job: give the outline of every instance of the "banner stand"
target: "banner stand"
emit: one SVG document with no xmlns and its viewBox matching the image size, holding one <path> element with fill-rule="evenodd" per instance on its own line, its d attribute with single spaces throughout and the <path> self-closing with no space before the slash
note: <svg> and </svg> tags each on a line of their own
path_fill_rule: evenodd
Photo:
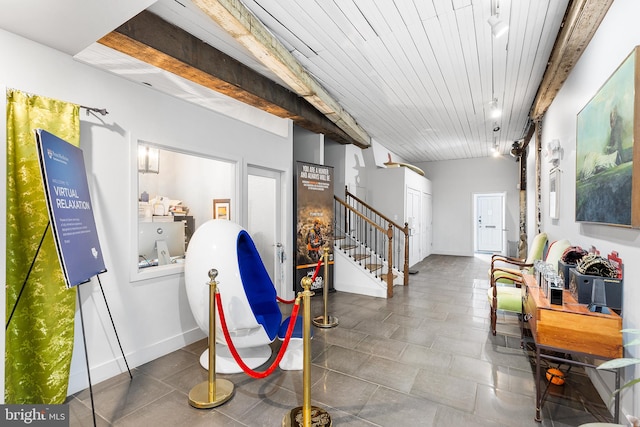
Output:
<svg viewBox="0 0 640 427">
<path fill-rule="evenodd" d="M 86 341 L 80 286 L 88 282 L 95 276 L 98 281 L 119 346 L 131 380 L 133 377 L 123 350 L 100 279 L 99 274 L 107 272 L 101 250 L 91 200 L 82 150 L 66 141 L 42 129 L 34 129 L 35 137 L 47 206 L 54 240 L 66 285 L 69 289 L 77 285 L 77 296 L 80 313 L 81 325 L 93 415 L 94 426 L 96 426 L 96 419 L 88 353 Z"/>
</svg>

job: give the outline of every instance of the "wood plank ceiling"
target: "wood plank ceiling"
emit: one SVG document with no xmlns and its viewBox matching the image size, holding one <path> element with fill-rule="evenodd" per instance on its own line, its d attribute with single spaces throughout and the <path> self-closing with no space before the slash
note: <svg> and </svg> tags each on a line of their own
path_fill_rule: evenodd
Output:
<svg viewBox="0 0 640 427">
<path fill-rule="evenodd" d="M 496 145 L 501 153 L 506 154 L 514 141 L 522 139 L 528 130 L 530 113 L 570 0 L 476 0 L 244 0 L 244 4 L 310 75 L 371 138 L 409 162 L 485 157 L 491 155 Z M 251 54 L 198 7 L 189 1 L 160 0 L 150 7 L 149 11 L 235 59 L 265 77 L 291 90 L 290 86 Z M 492 37 L 488 19 L 498 6 L 500 18 L 509 24 L 509 32 L 501 38 Z M 98 48 L 92 46 L 78 56 L 80 60 L 100 66 L 108 61 L 98 61 L 90 53 Z M 500 118 L 491 118 L 491 103 L 494 99 L 502 113 Z M 146 77 L 138 73 L 127 77 L 142 82 Z"/>
</svg>

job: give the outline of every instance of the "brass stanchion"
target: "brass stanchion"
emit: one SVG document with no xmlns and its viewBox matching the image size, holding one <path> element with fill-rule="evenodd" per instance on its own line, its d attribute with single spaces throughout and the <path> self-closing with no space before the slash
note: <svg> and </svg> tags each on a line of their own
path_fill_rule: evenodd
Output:
<svg viewBox="0 0 640 427">
<path fill-rule="evenodd" d="M 332 421 L 330 415 L 322 408 L 311 406 L 311 350 L 310 346 L 311 334 L 311 321 L 310 298 L 312 296 L 311 287 L 312 281 L 310 277 L 303 277 L 301 283 L 304 290 L 302 293 L 303 305 L 303 406 L 292 409 L 284 418 L 282 424 L 283 427 L 290 427 L 294 426 L 311 427 L 313 421 L 313 427 L 332 426 Z"/>
<path fill-rule="evenodd" d="M 324 269 L 323 297 L 324 303 L 324 316 L 319 316 L 313 319 L 313 323 L 316 327 L 325 328 L 331 328 L 337 326 L 339 322 L 337 317 L 331 316 L 327 314 L 328 301 L 329 285 L 328 280 L 329 276 L 328 272 L 329 258 L 328 254 L 329 250 L 326 246 L 323 251 Z"/>
<path fill-rule="evenodd" d="M 234 390 L 234 384 L 225 379 L 216 379 L 215 356 L 216 331 L 215 320 L 215 296 L 217 292 L 217 283 L 215 280 L 219 272 L 215 269 L 211 269 L 208 274 L 210 279 L 209 284 L 209 340 L 208 381 L 203 382 L 193 387 L 189 394 L 189 402 L 194 408 L 205 409 L 212 408 L 221 405 L 226 402 L 232 397 Z"/>
</svg>

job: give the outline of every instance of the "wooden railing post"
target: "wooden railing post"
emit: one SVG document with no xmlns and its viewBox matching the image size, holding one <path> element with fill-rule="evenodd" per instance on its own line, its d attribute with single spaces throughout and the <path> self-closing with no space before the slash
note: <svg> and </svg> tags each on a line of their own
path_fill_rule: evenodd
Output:
<svg viewBox="0 0 640 427">
<path fill-rule="evenodd" d="M 388 260 L 387 283 L 387 298 L 393 298 L 393 272 L 392 268 L 393 264 L 393 227 L 390 223 L 387 233 L 388 237 Z"/>
<path fill-rule="evenodd" d="M 409 227 L 407 222 L 405 222 L 403 231 L 405 236 L 404 243 L 404 250 L 405 254 L 404 261 L 404 267 L 403 271 L 404 275 L 404 283 L 403 281 L 404 286 L 408 286 L 409 274 Z"/>
<path fill-rule="evenodd" d="M 348 191 L 345 185 L 345 201 L 341 200 L 335 195 L 336 209 L 344 207 L 345 233 L 349 238 L 353 239 L 373 251 L 381 254 L 385 251 L 383 242 L 378 243 L 378 238 L 387 235 L 388 239 L 388 270 L 387 279 L 388 289 L 387 293 L 389 298 L 393 295 L 393 242 L 393 236 L 396 229 L 404 234 L 404 254 L 397 256 L 404 259 L 403 267 L 395 266 L 398 271 L 402 268 L 403 272 L 403 285 L 407 287 L 409 280 L 409 224 L 405 222 L 403 227 L 393 221 Z M 400 252 L 401 242 L 397 241 L 398 252 Z"/>
</svg>

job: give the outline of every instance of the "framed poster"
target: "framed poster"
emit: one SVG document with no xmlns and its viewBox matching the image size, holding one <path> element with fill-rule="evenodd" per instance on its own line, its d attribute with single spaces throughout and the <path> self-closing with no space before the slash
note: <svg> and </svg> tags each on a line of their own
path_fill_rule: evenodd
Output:
<svg viewBox="0 0 640 427">
<path fill-rule="evenodd" d="M 640 145 L 635 143 L 639 131 L 640 97 L 635 85 L 639 78 L 638 55 L 639 46 L 635 48 L 615 71 L 582 110 L 577 114 L 576 151 L 576 221 L 622 226 L 640 227 L 640 177 L 638 152 Z"/>
<path fill-rule="evenodd" d="M 213 219 L 223 219 L 230 220 L 230 199 L 213 199 Z"/>
</svg>

